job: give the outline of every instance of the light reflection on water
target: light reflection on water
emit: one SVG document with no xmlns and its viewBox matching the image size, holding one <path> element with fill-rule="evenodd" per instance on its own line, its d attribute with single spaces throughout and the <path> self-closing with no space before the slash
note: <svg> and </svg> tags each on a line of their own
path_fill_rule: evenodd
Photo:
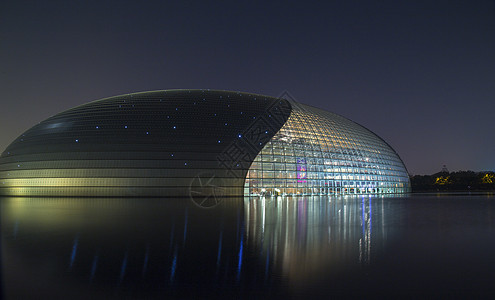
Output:
<svg viewBox="0 0 495 300">
<path fill-rule="evenodd" d="M 314 281 L 314 277 L 327 276 L 336 269 L 343 268 L 355 268 L 370 261 L 372 238 L 372 205 L 376 203 L 377 207 L 381 206 L 381 199 L 365 197 L 359 198 L 341 198 L 333 199 L 323 198 L 285 199 L 275 198 L 250 199 L 245 201 L 245 214 L 248 225 L 246 232 L 248 243 L 254 251 L 258 251 L 262 261 L 267 263 L 265 270 L 269 268 L 268 263 L 271 263 L 271 267 L 281 271 L 281 275 L 287 278 L 289 286 L 304 285 Z M 383 231 L 383 218 L 374 222 L 373 234 L 381 235 Z M 270 273 L 264 272 L 267 277 Z"/>
<path fill-rule="evenodd" d="M 16 298 L 24 296 L 94 298 L 123 297 L 181 297 L 208 296 L 229 298 L 242 295 L 262 297 L 337 296 L 361 296 L 370 293 L 382 295 L 429 294 L 433 291 L 449 295 L 448 289 L 464 287 L 464 293 L 476 287 L 480 296 L 492 292 L 491 284 L 495 278 L 495 264 L 491 254 L 495 247 L 492 237 L 495 232 L 495 214 L 494 195 L 360 196 L 353 197 L 261 198 L 227 199 L 213 209 L 203 209 L 186 199 L 5 198 L 1 200 L 2 260 L 2 289 L 5 297 Z M 472 275 L 464 279 L 465 271 Z"/>
</svg>

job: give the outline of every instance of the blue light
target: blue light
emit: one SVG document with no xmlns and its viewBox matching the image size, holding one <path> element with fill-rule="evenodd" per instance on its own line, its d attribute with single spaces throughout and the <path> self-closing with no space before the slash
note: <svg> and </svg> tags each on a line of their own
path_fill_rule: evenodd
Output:
<svg viewBox="0 0 495 300">
<path fill-rule="evenodd" d="M 76 138 L 75 142 L 79 142 L 78 138 L 77 140 Z"/>
<path fill-rule="evenodd" d="M 239 281 L 241 272 L 242 265 L 243 247 L 243 240 L 241 237 L 240 246 L 238 257 L 237 275 L 237 281 Z"/>
<path fill-rule="evenodd" d="M 123 127 L 126 129 L 129 127 L 126 125 Z"/>
<path fill-rule="evenodd" d="M 74 263 L 77 251 L 78 243 L 78 238 L 77 236 L 74 240 L 73 246 L 71 254 L 70 263 L 69 267 L 72 268 L 73 264 Z"/>
<path fill-rule="evenodd" d="M 223 231 L 221 231 L 220 234 L 219 243 L 218 243 L 217 260 L 217 267 L 219 266 L 221 257 L 222 244 L 223 236 Z"/>
<path fill-rule="evenodd" d="M 221 143 L 220 139 L 219 141 L 218 139 L 218 143 Z"/>
<path fill-rule="evenodd" d="M 175 248 L 173 261 L 172 262 L 170 278 L 170 282 L 173 282 L 175 275 L 177 259 L 177 248 Z"/>
<path fill-rule="evenodd" d="M 96 129 L 99 129 L 99 126 L 96 126 Z"/>
<path fill-rule="evenodd" d="M 91 271 L 90 281 L 92 281 L 95 275 L 96 269 L 97 267 L 98 257 L 96 254 L 93 260 Z"/>
<path fill-rule="evenodd" d="M 176 126 L 173 126 L 173 129 L 176 129 Z"/>
<path fill-rule="evenodd" d="M 241 138 L 242 138 L 242 134 L 238 134 L 238 137 Z"/>
<path fill-rule="evenodd" d="M 149 132 L 147 130 L 146 134 L 149 135 Z"/>
</svg>

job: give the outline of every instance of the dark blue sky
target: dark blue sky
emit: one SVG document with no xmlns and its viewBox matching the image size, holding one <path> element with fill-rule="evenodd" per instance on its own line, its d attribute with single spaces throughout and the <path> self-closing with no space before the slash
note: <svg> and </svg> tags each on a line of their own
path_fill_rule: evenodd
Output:
<svg viewBox="0 0 495 300">
<path fill-rule="evenodd" d="M 411 174 L 429 174 L 439 171 L 445 163 L 450 170 L 495 170 L 495 4 L 494 0 L 464 1 L 341 1 L 294 2 L 146 1 L 8 1 L 0 2 L 0 89 L 1 93 L 0 146 L 2 150 L 16 137 L 36 123 L 56 113 L 92 100 L 125 93 L 157 89 L 198 88 L 237 90 L 276 96 L 287 89 L 298 101 L 338 113 L 370 129 L 386 140 L 399 153 Z"/>
</svg>

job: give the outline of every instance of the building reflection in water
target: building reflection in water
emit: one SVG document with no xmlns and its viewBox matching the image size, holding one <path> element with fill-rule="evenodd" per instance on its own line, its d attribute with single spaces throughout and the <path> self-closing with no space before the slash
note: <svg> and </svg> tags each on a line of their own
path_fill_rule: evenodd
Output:
<svg viewBox="0 0 495 300">
<path fill-rule="evenodd" d="M 264 271 L 267 281 L 274 270 L 279 270 L 286 279 L 291 287 L 304 286 L 316 281 L 322 277 L 327 278 L 339 275 L 343 270 L 348 271 L 369 264 L 373 254 L 379 252 L 386 240 L 385 221 L 385 215 L 383 211 L 383 198 L 365 196 L 357 197 L 344 197 L 335 198 L 321 197 L 289 198 L 276 197 L 268 198 L 253 198 L 245 200 L 245 210 L 247 226 L 246 232 L 248 243 L 253 251 L 258 251 L 261 261 L 265 262 Z"/>
<path fill-rule="evenodd" d="M 7 297 L 31 295 L 31 290 L 40 288 L 40 297 L 66 297 L 73 294 L 93 296 L 96 292 L 103 297 L 128 295 L 135 296 L 186 296 L 207 295 L 234 296 L 240 293 L 264 294 L 290 292 L 291 287 L 306 287 L 320 278 L 328 278 L 367 265 L 386 240 L 383 198 L 357 197 L 262 198 L 227 199 L 213 209 L 202 209 L 187 199 L 174 199 L 10 198 L 2 198 L 1 207 L 3 285 Z"/>
</svg>

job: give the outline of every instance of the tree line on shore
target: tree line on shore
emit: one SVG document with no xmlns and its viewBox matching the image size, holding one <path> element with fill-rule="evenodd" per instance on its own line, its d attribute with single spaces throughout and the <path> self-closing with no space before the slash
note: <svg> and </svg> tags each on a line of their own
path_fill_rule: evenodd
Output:
<svg viewBox="0 0 495 300">
<path fill-rule="evenodd" d="M 473 191 L 480 190 L 484 191 L 489 190 L 495 190 L 495 172 L 485 172 L 463 171 L 451 172 L 443 171 L 430 175 L 415 175 L 410 177 L 412 189 L 413 192 L 430 191 Z"/>
</svg>

